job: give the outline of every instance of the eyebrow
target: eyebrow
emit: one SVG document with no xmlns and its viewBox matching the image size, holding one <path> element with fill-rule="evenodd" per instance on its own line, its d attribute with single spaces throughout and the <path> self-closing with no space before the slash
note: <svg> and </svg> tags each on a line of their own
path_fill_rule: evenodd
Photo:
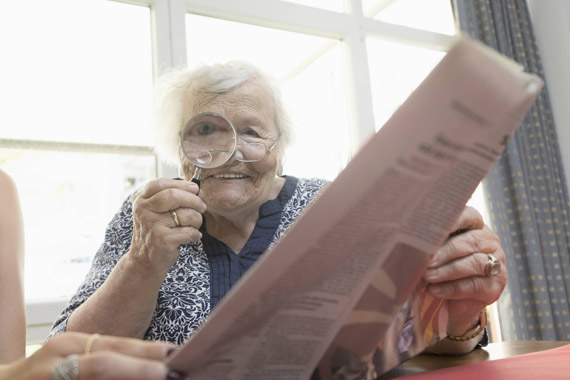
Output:
<svg viewBox="0 0 570 380">
<path fill-rule="evenodd" d="M 246 126 L 255 126 L 260 127 L 265 126 L 265 123 L 262 123 L 262 121 L 260 118 L 250 115 L 249 115 L 242 118 L 239 118 L 235 126 L 236 127 L 245 125 Z"/>
</svg>

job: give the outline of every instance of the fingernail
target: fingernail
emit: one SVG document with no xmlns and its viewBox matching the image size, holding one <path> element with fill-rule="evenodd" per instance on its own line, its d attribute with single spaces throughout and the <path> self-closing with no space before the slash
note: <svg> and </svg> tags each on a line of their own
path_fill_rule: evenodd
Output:
<svg viewBox="0 0 570 380">
<path fill-rule="evenodd" d="M 197 184 L 193 182 L 192 181 L 188 187 L 188 190 L 192 192 L 195 192 L 200 189 L 199 188 Z"/>
<path fill-rule="evenodd" d="M 189 380 L 189 377 L 179 372 L 173 370 L 169 370 L 166 377 L 166 380 Z"/>
</svg>

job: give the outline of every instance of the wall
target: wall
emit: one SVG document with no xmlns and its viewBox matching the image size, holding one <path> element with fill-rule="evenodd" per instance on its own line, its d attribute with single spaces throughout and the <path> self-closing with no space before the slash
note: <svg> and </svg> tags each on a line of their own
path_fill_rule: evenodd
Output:
<svg viewBox="0 0 570 380">
<path fill-rule="evenodd" d="M 570 0 L 527 0 L 535 33 L 541 53 L 545 75 L 553 110 L 553 114 L 559 140 L 566 179 L 568 184 L 570 180 L 570 50 Z"/>
</svg>

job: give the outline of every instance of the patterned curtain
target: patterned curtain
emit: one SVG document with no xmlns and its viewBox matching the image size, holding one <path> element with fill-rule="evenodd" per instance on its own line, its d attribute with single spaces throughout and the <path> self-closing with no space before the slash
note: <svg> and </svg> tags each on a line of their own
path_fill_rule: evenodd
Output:
<svg viewBox="0 0 570 380">
<path fill-rule="evenodd" d="M 537 101 L 509 143 L 507 149 L 482 183 L 490 217 L 489 223 L 499 236 L 507 257 L 508 286 L 498 302 L 499 316 L 503 340 L 570 340 L 570 262 L 569 239 L 570 235 L 569 198 L 546 85 Z M 461 32 L 483 42 L 523 65 L 525 71 L 537 74 L 544 80 L 540 56 L 525 0 L 452 0 L 457 25 Z"/>
</svg>

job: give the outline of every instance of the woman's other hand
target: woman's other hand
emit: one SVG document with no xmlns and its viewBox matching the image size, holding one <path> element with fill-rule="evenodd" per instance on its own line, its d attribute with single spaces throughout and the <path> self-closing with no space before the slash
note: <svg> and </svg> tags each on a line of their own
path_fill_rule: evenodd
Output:
<svg viewBox="0 0 570 380">
<path fill-rule="evenodd" d="M 427 290 L 434 296 L 448 300 L 449 316 L 447 331 L 448 335 L 461 336 L 478 324 L 480 312 L 488 305 L 496 301 L 500 296 L 507 282 L 507 273 L 505 267 L 505 255 L 500 245 L 499 238 L 484 222 L 482 217 L 478 211 L 471 207 L 466 207 L 456 222 L 449 237 L 444 244 L 433 256 L 424 276 L 429 285 Z M 490 273 L 490 262 L 494 260 L 493 257 L 499 261 Z"/>
</svg>

